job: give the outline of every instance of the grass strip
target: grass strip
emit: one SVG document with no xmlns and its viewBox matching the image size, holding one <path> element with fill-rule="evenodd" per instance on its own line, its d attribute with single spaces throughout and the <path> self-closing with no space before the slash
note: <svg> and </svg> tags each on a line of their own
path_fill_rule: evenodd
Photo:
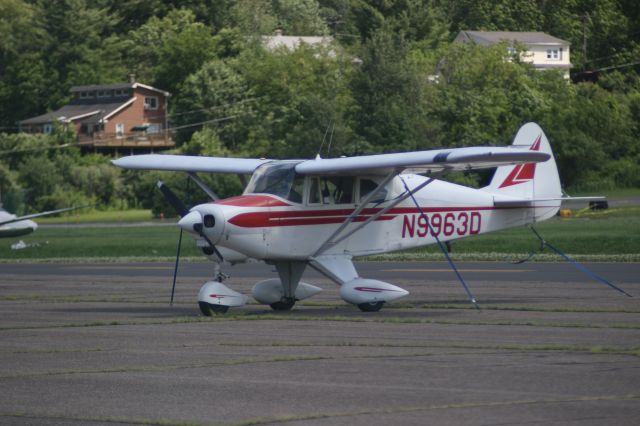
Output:
<svg viewBox="0 0 640 426">
<path fill-rule="evenodd" d="M 43 227 L 36 232 L 20 238 L 31 247 L 20 250 L 11 250 L 10 243 L 0 244 L 0 259 L 11 260 L 69 258 L 109 258 L 146 256 L 151 258 L 173 259 L 180 228 L 163 225 L 128 226 L 115 224 L 106 228 L 89 225 L 82 227 Z M 613 261 L 640 262 L 640 207 L 627 207 L 599 212 L 585 213 L 584 217 L 567 219 L 555 218 L 540 224 L 536 228 L 550 243 L 582 261 Z M 453 255 L 455 260 L 501 260 L 525 256 L 539 248 L 539 242 L 527 227 L 520 227 L 459 240 L 453 244 Z M 407 252 L 387 254 L 373 259 L 420 260 L 443 259 L 436 245 Z M 182 246 L 185 257 L 203 257 L 199 249 L 190 241 Z M 538 256 L 540 260 L 551 261 L 558 259 L 555 254 L 543 253 Z"/>
<path fill-rule="evenodd" d="M 101 327 L 122 326 L 144 326 L 217 322 L 240 321 L 289 321 L 312 322 L 338 322 L 392 324 L 410 324 L 427 325 L 460 326 L 532 327 L 545 328 L 573 328 L 596 329 L 623 329 L 636 330 L 640 329 L 640 324 L 630 323 L 602 324 L 560 323 L 533 321 L 511 321 L 443 320 L 437 320 L 425 318 L 409 317 L 360 317 L 336 315 L 332 316 L 314 316 L 270 314 L 236 314 L 234 315 L 222 315 L 211 318 L 207 317 L 182 317 L 165 320 L 137 321 L 95 321 L 84 323 L 72 323 L 53 325 L 19 326 L 12 326 L 0 327 L 0 331 L 41 330 L 67 328 Z"/>
<path fill-rule="evenodd" d="M 369 415 L 385 415 L 432 411 L 437 410 L 482 408 L 491 407 L 506 407 L 532 405 L 559 404 L 582 402 L 607 401 L 615 401 L 639 399 L 640 395 L 634 394 L 628 394 L 626 395 L 615 395 L 585 396 L 562 398 L 530 399 L 506 401 L 468 402 L 445 404 L 438 404 L 422 406 L 413 406 L 386 408 L 347 412 L 319 413 L 304 415 L 281 416 L 279 417 L 249 420 L 244 422 L 235 423 L 231 426 L 255 426 L 269 424 L 283 423 L 325 419 L 355 417 Z"/>
<path fill-rule="evenodd" d="M 315 420 L 364 416 L 373 415 L 388 415 L 441 410 L 485 408 L 490 407 L 511 407 L 533 405 L 562 404 L 607 401 L 623 401 L 640 399 L 640 394 L 627 394 L 625 395 L 586 395 L 574 397 L 560 398 L 528 399 L 504 401 L 491 401 L 463 402 L 447 404 L 436 404 L 421 406 L 396 406 L 392 408 L 385 408 L 351 411 L 322 412 L 316 413 L 280 416 L 271 418 L 260 418 L 226 424 L 228 426 L 256 426 L 270 424 L 277 424 Z M 212 424 L 194 421 L 178 421 L 162 419 L 146 419 L 111 416 L 76 416 L 65 414 L 58 414 L 15 412 L 0 412 L 0 417 L 12 418 L 83 422 L 98 422 L 120 424 L 173 426 L 204 426 Z"/>
<path fill-rule="evenodd" d="M 91 374 L 150 373 L 189 369 L 196 369 L 233 366 L 287 362 L 303 362 L 310 361 L 356 359 L 360 360 L 371 359 L 389 359 L 427 357 L 436 355 L 433 351 L 396 354 L 341 356 L 337 357 L 331 356 L 281 356 L 269 358 L 250 358 L 226 361 L 139 367 L 128 367 L 76 370 L 58 370 L 18 374 L 0 375 L 0 380 L 9 379 L 43 377 L 66 375 Z M 494 345 L 436 344 L 428 346 L 430 349 L 439 348 L 448 349 L 465 350 L 513 351 L 522 353 L 537 352 L 564 352 L 593 354 L 626 355 L 640 357 L 640 347 L 595 346 L 590 347 L 575 345 L 557 345 L 553 344 L 539 345 L 524 345 L 508 344 Z M 273 347 L 268 344 L 261 347 Z M 246 347 L 256 347 L 247 344 Z M 303 345 L 299 347 L 309 347 Z"/>
</svg>

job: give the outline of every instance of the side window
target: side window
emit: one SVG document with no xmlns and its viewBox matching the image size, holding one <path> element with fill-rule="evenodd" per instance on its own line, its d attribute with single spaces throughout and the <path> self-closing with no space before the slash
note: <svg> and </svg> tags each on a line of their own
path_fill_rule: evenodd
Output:
<svg viewBox="0 0 640 426">
<path fill-rule="evenodd" d="M 290 190 L 287 199 L 293 202 L 298 203 L 302 203 L 302 197 L 304 193 L 304 177 L 302 176 L 296 175 L 294 179 Z"/>
<path fill-rule="evenodd" d="M 359 183 L 359 200 L 362 201 L 366 196 L 377 188 L 378 183 L 371 179 L 365 178 L 360 178 Z M 382 188 L 374 197 L 369 203 L 378 203 L 382 202 L 386 199 L 387 193 L 387 188 Z"/>
<path fill-rule="evenodd" d="M 322 204 L 326 205 L 335 204 L 350 204 L 354 203 L 354 187 L 355 179 L 352 177 L 345 177 L 338 176 L 334 177 L 314 177 L 310 179 L 309 195 L 308 204 Z"/>
<path fill-rule="evenodd" d="M 320 190 L 320 178 L 316 177 L 312 177 L 310 180 L 309 201 L 307 202 L 310 204 L 321 204 L 322 200 Z"/>
<path fill-rule="evenodd" d="M 333 197 L 336 204 L 349 204 L 354 203 L 354 177 L 336 177 L 331 179 L 335 187 L 335 189 L 333 193 Z"/>
</svg>

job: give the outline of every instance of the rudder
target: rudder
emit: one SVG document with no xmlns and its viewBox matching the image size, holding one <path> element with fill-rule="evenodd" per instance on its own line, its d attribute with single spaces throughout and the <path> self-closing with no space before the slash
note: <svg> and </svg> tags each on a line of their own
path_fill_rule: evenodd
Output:
<svg viewBox="0 0 640 426">
<path fill-rule="evenodd" d="M 547 153 L 551 156 L 547 161 L 540 163 L 529 163 L 498 167 L 489 185 L 483 188 L 484 191 L 503 196 L 511 197 L 522 200 L 535 200 L 536 209 L 535 220 L 542 220 L 555 214 L 560 205 L 562 194 L 558 170 L 548 139 L 539 125 L 532 122 L 523 125 L 516 134 L 512 144 L 514 146 L 529 147 L 530 150 Z M 540 209 L 543 205 L 550 209 Z"/>
<path fill-rule="evenodd" d="M 562 194 L 557 166 L 548 140 L 542 129 L 536 123 L 530 122 L 522 126 L 517 133 L 513 141 L 512 146 L 528 146 L 530 150 L 548 153 L 552 157 L 541 163 L 532 163 L 504 166 L 497 168 L 490 184 L 484 188 L 485 191 L 520 198 L 536 199 L 559 198 Z"/>
</svg>

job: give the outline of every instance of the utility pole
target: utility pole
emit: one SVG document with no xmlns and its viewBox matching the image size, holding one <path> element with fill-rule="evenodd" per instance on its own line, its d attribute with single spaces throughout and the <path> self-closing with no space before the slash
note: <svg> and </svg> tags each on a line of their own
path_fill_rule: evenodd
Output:
<svg viewBox="0 0 640 426">
<path fill-rule="evenodd" d="M 583 69 L 586 69 L 587 59 L 587 21 L 589 17 L 589 14 L 585 12 L 585 13 L 582 17 L 583 37 L 582 52 L 583 50 L 584 64 Z"/>
</svg>

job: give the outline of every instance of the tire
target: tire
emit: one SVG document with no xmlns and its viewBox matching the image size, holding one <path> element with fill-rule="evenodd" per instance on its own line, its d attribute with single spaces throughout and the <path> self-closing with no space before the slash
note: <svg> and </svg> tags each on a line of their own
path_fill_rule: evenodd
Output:
<svg viewBox="0 0 640 426">
<path fill-rule="evenodd" d="M 287 300 L 285 301 L 283 300 L 270 304 L 270 306 L 273 310 L 280 311 L 288 311 L 292 309 L 295 304 L 295 299 L 290 299 L 292 300 Z"/>
<path fill-rule="evenodd" d="M 357 305 L 359 309 L 363 312 L 378 312 L 383 306 L 385 302 L 384 301 L 380 301 L 378 302 L 362 303 Z"/>
<path fill-rule="evenodd" d="M 201 313 L 205 316 L 209 316 L 210 318 L 214 314 L 218 315 L 219 314 L 223 314 L 227 312 L 230 306 L 221 305 L 217 305 L 211 304 L 205 302 L 199 301 L 198 303 Z"/>
</svg>

